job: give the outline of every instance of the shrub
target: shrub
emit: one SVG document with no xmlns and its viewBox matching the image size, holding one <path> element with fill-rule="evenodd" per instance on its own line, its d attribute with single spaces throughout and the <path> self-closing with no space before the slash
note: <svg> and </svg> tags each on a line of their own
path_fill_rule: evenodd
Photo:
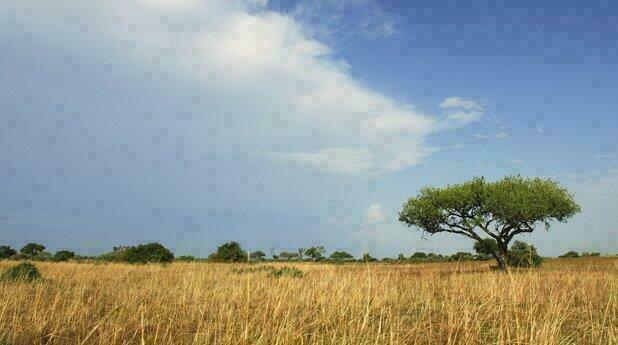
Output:
<svg viewBox="0 0 618 345">
<path fill-rule="evenodd" d="M 150 262 L 159 263 L 163 263 L 170 262 L 174 260 L 174 256 L 172 252 L 160 244 L 158 243 L 150 243 L 146 244 L 141 244 L 136 246 L 130 247 L 125 251 L 124 256 L 124 261 L 131 263 L 146 263 Z"/>
<path fill-rule="evenodd" d="M 122 262 L 126 261 L 125 256 L 126 256 L 126 252 L 130 249 L 130 247 L 124 246 L 120 246 L 116 247 L 113 247 L 113 249 L 111 252 L 103 254 L 99 257 L 100 260 L 105 261 Z"/>
<path fill-rule="evenodd" d="M 584 257 L 596 257 L 600 256 L 600 253 L 598 252 L 582 252 L 581 256 Z"/>
<path fill-rule="evenodd" d="M 377 259 L 373 257 L 368 253 L 364 253 L 364 254 L 361 260 L 363 262 L 374 262 L 378 261 Z"/>
<path fill-rule="evenodd" d="M 579 258 L 580 256 L 578 252 L 574 251 L 569 251 L 564 254 L 558 257 L 563 258 Z"/>
<path fill-rule="evenodd" d="M 410 258 L 414 260 L 425 260 L 427 258 L 427 254 L 423 252 L 416 252 L 412 254 Z"/>
<path fill-rule="evenodd" d="M 276 270 L 275 267 L 271 266 L 258 266 L 256 267 L 249 267 L 234 269 L 231 270 L 232 273 L 239 274 L 254 273 L 265 272 L 269 272 L 269 273 Z"/>
<path fill-rule="evenodd" d="M 228 242 L 218 247 L 216 252 L 212 253 L 209 257 L 209 260 L 219 262 L 243 262 L 247 261 L 247 252 L 243 251 L 239 243 L 235 242 Z"/>
<path fill-rule="evenodd" d="M 304 276 L 304 274 L 301 270 L 294 267 L 284 267 L 280 269 L 275 269 L 269 272 L 268 275 L 270 277 L 280 278 L 285 276 L 293 278 L 300 278 Z"/>
<path fill-rule="evenodd" d="M 15 281 L 25 281 L 30 282 L 35 281 L 41 279 L 41 275 L 36 267 L 32 264 L 28 262 L 23 262 L 6 270 L 0 277 L 0 282 Z"/>
<path fill-rule="evenodd" d="M 5 259 L 7 259 L 17 254 L 17 253 L 14 249 L 9 246 L 0 246 L 0 260 Z"/>
<path fill-rule="evenodd" d="M 37 261 L 54 261 L 55 259 L 53 254 L 47 251 L 43 251 L 39 252 L 34 255 L 29 256 L 30 259 Z M 28 258 L 28 256 L 24 256 L 27 258 Z"/>
<path fill-rule="evenodd" d="M 178 261 L 191 262 L 196 261 L 196 258 L 194 256 L 190 255 L 184 255 L 177 258 L 175 259 Z"/>
<path fill-rule="evenodd" d="M 284 260 L 300 260 L 300 255 L 296 252 L 290 252 L 284 251 L 279 254 L 279 259 Z"/>
<path fill-rule="evenodd" d="M 63 250 L 59 251 L 57 251 L 54 256 L 54 259 L 58 261 L 67 261 L 74 258 L 75 257 L 75 253 L 71 251 Z"/>
<path fill-rule="evenodd" d="M 265 260 L 266 254 L 262 251 L 258 250 L 251 253 L 250 254 L 250 258 L 253 260 L 260 261 Z"/>
<path fill-rule="evenodd" d="M 458 252 L 450 256 L 449 261 L 472 261 L 474 258 L 473 254 L 472 254 L 468 252 Z"/>
<path fill-rule="evenodd" d="M 536 248 L 532 245 L 528 245 L 527 243 L 519 241 L 515 241 L 510 250 L 508 251 L 507 260 L 508 265 L 514 267 L 540 267 L 542 259 L 538 254 Z"/>
</svg>

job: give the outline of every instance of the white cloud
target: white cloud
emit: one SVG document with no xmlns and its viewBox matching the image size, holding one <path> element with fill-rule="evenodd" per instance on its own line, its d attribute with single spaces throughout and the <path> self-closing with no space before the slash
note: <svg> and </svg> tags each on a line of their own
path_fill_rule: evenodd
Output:
<svg viewBox="0 0 618 345">
<path fill-rule="evenodd" d="M 449 109 L 454 108 L 458 108 L 470 111 L 483 111 L 483 106 L 478 102 L 474 100 L 470 99 L 465 99 L 461 97 L 450 97 L 445 99 L 439 104 L 440 108 Z"/>
<path fill-rule="evenodd" d="M 274 157 L 286 160 L 290 162 L 297 163 L 304 167 L 345 174 L 364 172 L 368 172 L 374 165 L 374 160 L 373 155 L 370 151 L 365 149 L 343 148 L 330 148 L 312 152 L 288 153 L 276 153 Z"/>
<path fill-rule="evenodd" d="M 510 137 L 510 133 L 505 131 L 501 132 L 496 135 L 496 138 L 500 139 L 504 139 Z"/>
<path fill-rule="evenodd" d="M 467 99 L 460 97 L 450 97 L 443 100 L 439 105 L 439 107 L 446 110 L 447 114 L 445 127 L 456 125 L 461 126 L 470 123 L 478 121 L 483 117 L 485 110 L 483 105 L 478 101 L 471 99 Z"/>
<path fill-rule="evenodd" d="M 388 217 L 384 214 L 380 203 L 374 203 L 365 210 L 363 218 L 363 224 L 368 225 L 380 225 L 384 224 L 389 223 Z"/>
<path fill-rule="evenodd" d="M 281 148 L 270 156 L 330 172 L 343 174 L 362 173 L 376 175 L 387 174 L 419 164 L 433 150 L 425 145 L 426 138 L 437 131 L 455 128 L 478 120 L 483 114 L 483 107 L 477 101 L 455 97 L 445 99 L 439 106 L 447 111 L 446 119 L 439 120 L 416 109 L 410 104 L 401 103 L 362 85 L 351 77 L 347 63 L 334 57 L 330 46 L 313 38 L 309 24 L 293 14 L 288 15 L 266 10 L 264 1 L 139 0 L 120 3 L 99 2 L 81 6 L 64 3 L 49 4 L 38 2 L 14 2 L 14 7 L 29 6 L 37 8 L 29 18 L 19 18 L 32 30 L 38 29 L 84 47 L 81 51 L 88 51 L 88 45 L 115 55 L 120 64 L 128 65 L 128 70 L 148 70 L 149 75 L 169 77 L 193 94 L 204 98 L 205 110 L 195 116 L 201 122 L 186 131 L 197 131 L 209 126 L 224 114 L 237 125 L 228 129 L 226 138 L 235 145 L 263 152 L 275 146 Z M 364 24 L 365 28 L 384 28 L 384 35 L 389 33 L 392 20 L 386 19 Z M 75 17 L 93 29 L 84 33 L 74 29 L 65 19 Z M 274 118 L 280 119 L 278 127 L 273 125 Z"/>
</svg>

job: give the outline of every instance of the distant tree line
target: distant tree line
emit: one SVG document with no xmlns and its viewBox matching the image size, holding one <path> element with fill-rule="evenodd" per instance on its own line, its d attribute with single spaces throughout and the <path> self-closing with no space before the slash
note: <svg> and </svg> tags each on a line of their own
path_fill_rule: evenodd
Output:
<svg viewBox="0 0 618 345">
<path fill-rule="evenodd" d="M 165 263 L 174 261 L 247 262 L 282 261 L 330 262 L 335 263 L 362 262 L 388 262 L 393 263 L 481 261 L 485 261 L 494 259 L 491 254 L 497 244 L 493 239 L 487 238 L 474 244 L 475 253 L 465 252 L 458 252 L 451 255 L 445 255 L 433 253 L 415 252 L 408 256 L 400 254 L 395 258 L 387 258 L 378 259 L 365 252 L 359 259 L 345 251 L 334 251 L 327 257 L 324 246 L 315 246 L 307 248 L 300 248 L 295 251 L 282 251 L 276 254 L 272 248 L 270 258 L 262 251 L 246 252 L 238 242 L 228 242 L 219 246 L 216 251 L 205 258 L 199 258 L 189 255 L 175 257 L 171 251 L 158 243 L 141 244 L 133 246 L 123 246 L 113 247 L 112 251 L 98 256 L 82 256 L 68 250 L 60 250 L 53 254 L 47 251 L 44 245 L 29 242 L 18 251 L 8 246 L 0 246 L 0 259 L 46 261 L 58 262 L 67 261 L 91 261 L 141 263 Z M 541 258 L 538 254 L 535 247 L 516 240 L 508 252 L 507 258 L 509 266 L 520 267 L 538 267 L 541 263 Z M 574 251 L 570 251 L 560 256 L 560 258 L 571 258 L 600 256 L 599 252 L 584 252 L 580 254 Z"/>
</svg>

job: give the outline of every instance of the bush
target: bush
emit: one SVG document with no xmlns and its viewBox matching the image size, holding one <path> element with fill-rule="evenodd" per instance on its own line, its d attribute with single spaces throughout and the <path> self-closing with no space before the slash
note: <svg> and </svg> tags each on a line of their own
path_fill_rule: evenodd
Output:
<svg viewBox="0 0 618 345">
<path fill-rule="evenodd" d="M 151 262 L 158 263 L 165 263 L 174 261 L 174 256 L 172 252 L 160 244 L 158 243 L 149 243 L 147 244 L 141 244 L 136 246 L 130 247 L 124 252 L 124 261 L 131 263 L 147 263 Z"/>
<path fill-rule="evenodd" d="M 177 261 L 190 262 L 196 261 L 196 258 L 194 256 L 190 255 L 184 255 L 177 258 L 176 259 Z"/>
<path fill-rule="evenodd" d="M 425 260 L 427 258 L 427 254 L 423 252 L 416 252 L 412 254 L 410 258 L 414 260 Z"/>
<path fill-rule="evenodd" d="M 14 249 L 9 246 L 0 246 L 0 260 L 5 259 L 7 259 L 17 254 L 17 253 Z"/>
<path fill-rule="evenodd" d="M 6 270 L 0 277 L 0 282 L 15 281 L 25 281 L 30 282 L 35 281 L 41 279 L 41 275 L 36 267 L 32 264 L 28 262 L 23 262 Z"/>
<path fill-rule="evenodd" d="M 258 250 L 251 253 L 250 252 L 250 256 L 251 260 L 261 261 L 265 260 L 266 254 L 262 251 Z"/>
<path fill-rule="evenodd" d="M 373 257 L 368 253 L 364 253 L 364 254 L 361 259 L 362 262 L 374 262 L 378 261 L 377 259 Z"/>
<path fill-rule="evenodd" d="M 280 269 L 275 269 L 269 272 L 268 275 L 270 277 L 280 278 L 285 276 L 293 278 L 300 278 L 304 276 L 304 274 L 301 270 L 294 267 L 284 267 Z"/>
<path fill-rule="evenodd" d="M 473 254 L 472 254 L 468 252 L 458 252 L 450 256 L 449 261 L 472 261 L 474 258 Z"/>
<path fill-rule="evenodd" d="M 235 242 L 228 242 L 218 247 L 216 252 L 212 253 L 209 257 L 209 260 L 219 262 L 243 262 L 247 261 L 247 252 L 243 251 L 239 243 Z"/>
<path fill-rule="evenodd" d="M 519 241 L 515 241 L 510 250 L 508 251 L 507 260 L 508 265 L 514 267 L 540 267 L 542 259 L 538 254 L 536 248 L 532 245 L 528 245 L 527 243 Z"/>
<path fill-rule="evenodd" d="M 600 253 L 598 252 L 582 252 L 581 256 L 584 257 L 596 257 L 600 256 Z"/>
<path fill-rule="evenodd" d="M 119 246 L 117 247 L 113 247 L 113 250 L 100 256 L 99 259 L 103 261 L 122 262 L 126 261 L 125 256 L 126 258 L 126 252 L 131 248 L 127 246 Z"/>
<path fill-rule="evenodd" d="M 564 254 L 558 257 L 563 258 L 579 258 L 580 256 L 578 252 L 574 251 L 569 251 Z"/>
<path fill-rule="evenodd" d="M 57 251 L 54 256 L 54 259 L 57 261 L 67 261 L 74 258 L 75 257 L 75 253 L 71 251 L 63 250 L 59 251 Z"/>
</svg>

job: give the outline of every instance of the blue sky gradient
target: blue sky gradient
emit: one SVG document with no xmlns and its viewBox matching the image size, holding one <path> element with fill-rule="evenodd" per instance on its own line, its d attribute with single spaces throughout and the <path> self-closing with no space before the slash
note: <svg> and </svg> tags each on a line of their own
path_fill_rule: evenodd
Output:
<svg viewBox="0 0 618 345">
<path fill-rule="evenodd" d="M 288 250 L 317 244 L 359 255 L 366 251 L 381 257 L 422 250 L 443 253 L 472 250 L 470 240 L 445 235 L 425 236 L 398 223 L 396 214 L 405 200 L 426 185 L 441 186 L 478 176 L 496 179 L 509 174 L 555 178 L 571 190 L 584 210 L 570 222 L 520 238 L 536 245 L 543 255 L 556 255 L 572 249 L 617 252 L 617 231 L 612 218 L 618 203 L 617 131 L 618 127 L 618 4 L 613 2 L 449 1 L 438 4 L 432 1 L 248 1 L 144 0 L 119 3 L 4 1 L 0 26 L 0 102 L 0 241 L 17 247 L 35 240 L 52 249 L 72 249 L 84 254 L 99 254 L 115 246 L 158 240 L 179 254 L 206 255 L 223 242 L 237 240 L 250 250 Z"/>
</svg>

